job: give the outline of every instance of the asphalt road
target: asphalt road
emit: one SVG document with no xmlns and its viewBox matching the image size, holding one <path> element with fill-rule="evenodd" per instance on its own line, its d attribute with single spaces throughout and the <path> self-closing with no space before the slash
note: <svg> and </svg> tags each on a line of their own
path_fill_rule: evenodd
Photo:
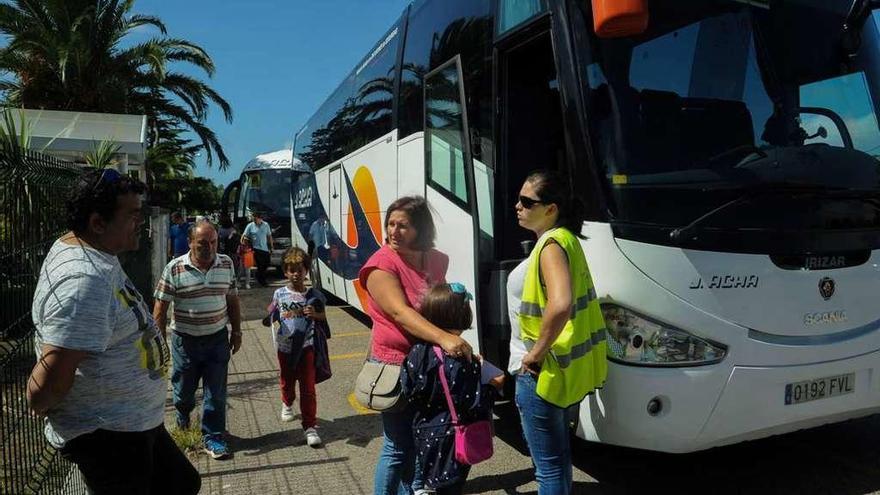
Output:
<svg viewBox="0 0 880 495">
<path fill-rule="evenodd" d="M 203 493 L 238 493 L 250 495 L 267 495 L 273 493 L 372 493 L 373 472 L 381 443 L 381 426 L 378 416 L 358 406 L 351 395 L 352 384 L 364 358 L 369 338 L 367 320 L 350 308 L 338 304 L 327 308 L 333 335 L 330 346 L 334 377 L 318 386 L 319 418 L 324 445 L 318 450 L 306 446 L 298 423 L 281 423 L 277 418 L 280 402 L 269 334 L 258 322 L 273 289 L 254 289 L 241 293 L 246 324 L 244 350 L 234 357 L 230 375 L 230 401 L 229 428 L 236 457 L 230 461 L 212 461 L 202 455 L 195 461 L 204 477 Z M 660 454 L 574 440 L 574 494 L 634 493 L 864 494 L 880 492 L 880 415 L 867 418 L 687 455 Z M 497 407 L 495 457 L 473 468 L 465 492 L 503 494 L 537 493 L 533 470 L 520 432 L 518 414 L 509 402 Z"/>
</svg>

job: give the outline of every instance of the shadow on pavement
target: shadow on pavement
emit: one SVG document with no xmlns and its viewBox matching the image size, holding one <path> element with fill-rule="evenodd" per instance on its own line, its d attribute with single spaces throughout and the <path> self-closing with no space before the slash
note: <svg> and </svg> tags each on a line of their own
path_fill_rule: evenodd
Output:
<svg viewBox="0 0 880 495">
<path fill-rule="evenodd" d="M 501 490 L 508 494 L 528 494 L 533 495 L 538 493 L 532 490 L 528 491 L 518 491 L 517 487 L 525 485 L 534 481 L 534 472 L 531 468 L 499 475 L 483 476 L 467 480 L 463 494 L 479 494 L 497 490 Z M 596 483 L 575 482 L 572 487 L 572 493 L 585 495 L 602 494 L 608 493 Z"/>
<path fill-rule="evenodd" d="M 853 495 L 872 493 L 880 490 L 880 414 L 865 418 L 689 454 L 667 454 L 594 443 L 574 438 L 572 444 L 574 466 L 600 483 L 575 484 L 574 494 L 671 492 L 678 493 L 784 494 L 795 493 Z M 529 455 L 523 438 L 515 405 L 511 403 L 496 405 L 496 436 L 522 454 Z M 521 493 L 512 488 L 532 481 L 534 474 L 529 469 L 499 476 L 476 478 L 468 482 L 465 493 L 479 493 L 488 489 L 505 489 L 507 493 Z"/>
<path fill-rule="evenodd" d="M 577 440 L 573 442 L 574 465 L 601 482 L 604 487 L 623 493 L 660 492 L 691 493 L 733 493 L 776 494 L 802 493 L 819 494 L 866 494 L 880 489 L 880 416 L 866 418 L 690 454 L 668 454 L 617 447 Z"/>
<path fill-rule="evenodd" d="M 349 461 L 349 457 L 338 457 L 334 458 L 283 463 L 267 466 L 261 465 L 228 470 L 215 471 L 201 474 L 201 478 L 204 479 L 220 476 L 227 476 L 239 474 L 263 472 L 268 469 L 287 469 L 301 467 L 309 467 L 322 464 L 343 463 Z"/>
<path fill-rule="evenodd" d="M 499 489 L 509 494 L 535 494 L 535 491 L 518 491 L 518 487 L 525 485 L 535 480 L 535 473 L 532 468 L 498 475 L 485 476 L 469 479 L 465 487 L 465 493 L 470 494 L 482 493 Z M 513 401 L 497 403 L 493 412 L 499 417 L 494 423 L 496 438 L 526 457 L 530 457 L 525 440 L 522 434 L 519 414 Z M 612 493 L 607 487 L 598 483 L 574 482 L 572 493 L 590 495 Z M 577 448 L 574 444 L 572 448 Z"/>
<path fill-rule="evenodd" d="M 256 400 L 257 392 L 263 392 L 267 390 L 273 390 L 278 387 L 278 370 L 268 370 L 264 372 L 254 373 L 256 375 L 263 375 L 247 379 L 227 383 L 227 398 L 245 398 L 249 400 Z"/>
<path fill-rule="evenodd" d="M 319 432 L 324 445 L 336 442 L 343 441 L 348 445 L 364 448 L 375 438 L 379 438 L 382 434 L 381 422 L 378 415 L 354 415 L 333 420 L 318 419 Z M 236 437 L 233 433 L 228 436 L 230 447 L 240 455 L 249 456 L 262 454 L 294 445 L 305 445 L 305 441 L 299 421 L 297 416 L 294 422 L 286 423 L 284 431 L 277 431 L 251 438 Z"/>
</svg>

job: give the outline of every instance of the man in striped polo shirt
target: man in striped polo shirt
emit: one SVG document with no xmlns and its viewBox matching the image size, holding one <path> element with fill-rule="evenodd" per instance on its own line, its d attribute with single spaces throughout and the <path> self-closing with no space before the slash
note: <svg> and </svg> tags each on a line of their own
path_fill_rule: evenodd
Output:
<svg viewBox="0 0 880 495">
<path fill-rule="evenodd" d="M 172 332 L 171 340 L 173 400 L 177 415 L 177 427 L 189 428 L 191 413 L 195 406 L 195 393 L 201 378 L 203 384 L 204 394 L 201 430 L 204 436 L 205 451 L 215 459 L 227 459 L 230 454 L 223 436 L 226 428 L 226 405 L 228 360 L 241 346 L 240 308 L 232 260 L 227 255 L 217 253 L 218 233 L 212 224 L 204 220 L 191 225 L 189 232 L 189 252 L 170 261 L 165 268 L 155 291 L 154 318 L 161 331 L 165 334 L 169 304 L 173 303 L 172 320 L 167 326 Z"/>
</svg>

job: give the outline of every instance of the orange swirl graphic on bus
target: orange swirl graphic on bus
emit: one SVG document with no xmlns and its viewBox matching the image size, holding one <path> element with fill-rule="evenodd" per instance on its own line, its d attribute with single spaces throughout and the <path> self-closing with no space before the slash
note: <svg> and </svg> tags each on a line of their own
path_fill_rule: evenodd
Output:
<svg viewBox="0 0 880 495">
<path fill-rule="evenodd" d="M 372 174 L 367 167 L 361 166 L 356 171 L 351 181 L 351 186 L 355 197 L 351 197 L 351 202 L 358 201 L 369 225 L 369 229 L 374 236 L 376 242 L 381 246 L 383 237 L 381 214 L 379 204 L 378 194 Z M 359 245 L 358 229 L 355 216 L 351 203 L 348 210 L 348 219 L 347 223 L 348 243 L 353 246 Z M 353 286 L 363 308 L 367 308 L 367 292 L 358 279 L 354 279 Z"/>
<path fill-rule="evenodd" d="M 359 271 L 371 256 L 382 247 L 384 237 L 377 188 L 370 170 L 365 166 L 361 166 L 350 176 L 344 167 L 341 172 L 341 184 L 332 186 L 332 195 L 326 200 L 344 202 L 340 196 L 348 197 L 348 206 L 340 215 L 342 233 L 335 232 L 323 200 L 316 200 L 318 188 L 315 173 L 301 174 L 293 185 L 294 203 L 294 216 L 297 227 L 304 238 L 312 243 L 315 256 L 322 261 L 330 271 L 344 280 L 352 282 L 359 299 L 365 308 L 367 301 L 366 292 L 358 280 Z M 339 185 L 345 193 L 337 193 Z M 345 233 L 345 240 L 339 235 Z"/>
<path fill-rule="evenodd" d="M 360 204 L 368 222 L 376 241 L 381 245 L 383 236 L 382 233 L 382 222 L 377 191 L 374 180 L 371 173 L 367 167 L 362 166 L 357 169 L 351 182 L 356 197 L 350 199 L 356 201 Z M 353 210 L 351 204 L 349 204 L 347 225 L 348 235 L 347 237 L 349 245 L 355 246 L 359 245 L 358 231 Z"/>
</svg>

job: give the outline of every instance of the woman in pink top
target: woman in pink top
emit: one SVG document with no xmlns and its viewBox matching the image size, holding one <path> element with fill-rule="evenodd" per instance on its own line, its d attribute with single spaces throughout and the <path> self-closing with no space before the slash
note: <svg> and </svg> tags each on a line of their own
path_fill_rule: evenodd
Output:
<svg viewBox="0 0 880 495">
<path fill-rule="evenodd" d="M 368 291 L 368 313 L 373 322 L 372 331 L 371 360 L 400 365 L 416 340 L 440 345 L 449 355 L 471 358 L 471 346 L 459 336 L 448 333 L 427 321 L 418 312 L 422 296 L 431 285 L 444 283 L 449 257 L 433 248 L 436 231 L 427 202 L 422 196 L 401 197 L 389 206 L 385 218 L 386 244 L 369 259 L 359 273 L 360 284 Z M 384 441 L 375 475 L 374 493 L 378 495 L 408 494 L 423 487 L 419 479 L 414 480 L 414 467 L 415 451 L 412 427 L 412 410 L 382 414 Z"/>
</svg>

